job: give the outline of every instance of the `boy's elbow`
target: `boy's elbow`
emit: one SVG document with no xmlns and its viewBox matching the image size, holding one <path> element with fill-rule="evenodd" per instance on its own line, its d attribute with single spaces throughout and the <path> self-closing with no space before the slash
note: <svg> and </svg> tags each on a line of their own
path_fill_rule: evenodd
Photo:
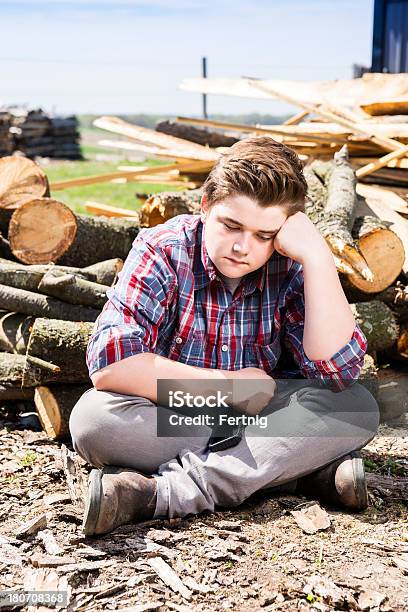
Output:
<svg viewBox="0 0 408 612">
<path fill-rule="evenodd" d="M 93 373 L 90 377 L 93 385 L 95 389 L 100 390 L 107 390 L 109 382 L 109 375 L 108 371 L 104 368 L 101 370 L 99 370 Z"/>
</svg>

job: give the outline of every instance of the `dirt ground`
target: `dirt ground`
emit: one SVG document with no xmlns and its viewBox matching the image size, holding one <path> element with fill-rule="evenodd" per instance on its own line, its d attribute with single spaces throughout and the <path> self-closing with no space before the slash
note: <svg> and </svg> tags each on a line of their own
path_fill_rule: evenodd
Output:
<svg viewBox="0 0 408 612">
<path fill-rule="evenodd" d="M 10 589 L 68 590 L 68 610 L 184 611 L 325 610 L 366 610 L 397 611 L 408 610 L 408 544 L 407 499 L 394 486 L 370 488 L 370 507 L 364 512 L 356 515 L 327 508 L 330 527 L 308 535 L 298 525 L 290 511 L 306 506 L 304 498 L 287 495 L 258 494 L 238 508 L 173 521 L 151 521 L 138 526 L 126 526 L 104 537 L 86 539 L 81 532 L 83 494 L 77 478 L 70 494 L 65 475 L 74 469 L 71 455 L 61 450 L 61 443 L 48 441 L 43 432 L 24 428 L 30 425 L 30 417 L 21 420 L 16 411 L 3 407 L 0 411 L 0 591 Z M 363 451 L 370 472 L 392 476 L 392 483 L 406 482 L 408 459 L 408 426 L 401 421 L 393 427 L 382 425 L 378 435 Z M 85 479 L 89 469 L 81 460 L 77 465 Z M 37 518 L 31 534 L 23 525 Z M 48 609 L 40 606 L 23 609 L 36 610 Z"/>
</svg>

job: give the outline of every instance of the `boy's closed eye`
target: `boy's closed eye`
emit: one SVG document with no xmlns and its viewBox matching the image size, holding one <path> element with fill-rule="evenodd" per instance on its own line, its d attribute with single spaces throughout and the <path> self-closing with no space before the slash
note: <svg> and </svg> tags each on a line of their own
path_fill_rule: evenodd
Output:
<svg viewBox="0 0 408 612">
<path fill-rule="evenodd" d="M 270 241 L 274 239 L 278 232 L 276 232 L 272 235 L 268 236 L 262 236 L 258 235 L 257 237 L 261 240 L 266 241 Z M 225 223 L 222 224 L 229 230 L 232 231 L 238 231 L 241 229 L 238 227 L 234 227 L 229 225 Z"/>
</svg>

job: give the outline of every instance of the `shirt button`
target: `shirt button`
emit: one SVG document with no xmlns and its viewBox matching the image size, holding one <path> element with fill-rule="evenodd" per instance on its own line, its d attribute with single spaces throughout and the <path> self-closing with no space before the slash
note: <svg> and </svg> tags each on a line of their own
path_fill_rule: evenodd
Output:
<svg viewBox="0 0 408 612">
<path fill-rule="evenodd" d="M 176 337 L 175 342 L 178 344 L 182 343 L 182 338 L 180 337 Z"/>
<path fill-rule="evenodd" d="M 221 346 L 221 350 L 224 352 L 228 350 L 228 345 L 224 344 Z"/>
</svg>

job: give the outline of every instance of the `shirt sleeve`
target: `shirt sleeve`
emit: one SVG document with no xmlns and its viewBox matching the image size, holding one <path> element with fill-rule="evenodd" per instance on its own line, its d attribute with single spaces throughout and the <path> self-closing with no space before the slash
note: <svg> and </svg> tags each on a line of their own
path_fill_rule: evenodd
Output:
<svg viewBox="0 0 408 612">
<path fill-rule="evenodd" d="M 169 309 L 177 284 L 177 276 L 169 260 L 164 252 L 154 248 L 139 235 L 134 242 L 115 285 L 107 291 L 108 300 L 96 321 L 93 333 L 88 343 L 86 359 L 90 375 L 112 363 L 143 352 L 154 352 L 157 342 L 160 327 L 166 323 L 169 313 Z"/>
<path fill-rule="evenodd" d="M 303 268 L 299 263 L 295 268 L 288 290 L 284 326 L 284 336 L 283 341 L 292 353 L 300 369 L 302 375 L 306 378 L 312 378 L 321 381 L 322 385 L 334 391 L 340 391 L 354 384 L 358 378 L 367 348 L 367 341 L 360 327 L 356 325 L 350 341 L 336 352 L 329 360 L 311 360 L 306 356 L 303 346 L 304 324 L 305 317 Z"/>
</svg>

